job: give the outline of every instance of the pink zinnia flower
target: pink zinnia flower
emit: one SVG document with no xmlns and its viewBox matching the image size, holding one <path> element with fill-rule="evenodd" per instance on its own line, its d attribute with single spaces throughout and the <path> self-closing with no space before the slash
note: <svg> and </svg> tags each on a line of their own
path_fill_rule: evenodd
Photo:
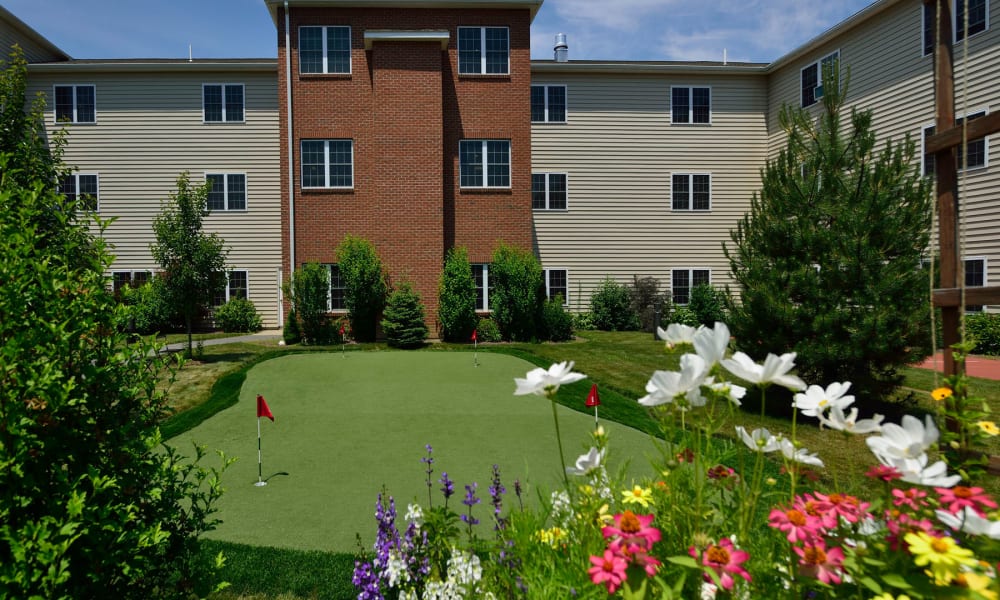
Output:
<svg viewBox="0 0 1000 600">
<path fill-rule="evenodd" d="M 858 498 L 850 495 L 835 493 L 828 495 L 816 492 L 816 496 L 818 500 L 829 502 L 836 513 L 851 523 L 856 523 L 863 516 L 868 516 L 867 510 L 871 503 L 860 502 Z"/>
<path fill-rule="evenodd" d="M 602 584 L 606 585 L 609 594 L 613 594 L 626 578 L 626 572 L 627 562 L 623 557 L 614 553 L 610 550 L 605 550 L 603 556 L 590 556 L 590 560 L 594 566 L 588 570 L 593 583 L 598 585 Z"/>
<path fill-rule="evenodd" d="M 643 569 L 650 578 L 655 575 L 656 569 L 663 563 L 648 554 L 648 548 L 638 544 L 623 545 L 620 539 L 613 542 L 609 545 L 609 550 L 625 559 L 628 564 L 637 566 Z"/>
<path fill-rule="evenodd" d="M 907 506 L 915 510 L 918 510 L 923 507 L 927 506 L 927 502 L 923 500 L 927 495 L 927 493 L 917 488 L 912 488 L 908 490 L 892 489 L 893 505 L 897 507 Z"/>
<path fill-rule="evenodd" d="M 661 532 L 654 527 L 649 526 L 654 519 L 654 515 L 637 515 L 626 509 L 623 513 L 614 515 L 615 526 L 606 526 L 601 529 L 605 538 L 618 538 L 625 546 L 639 544 L 645 550 L 649 550 L 653 544 L 661 539 Z"/>
<path fill-rule="evenodd" d="M 823 534 L 827 530 L 833 529 L 837 527 L 839 523 L 837 514 L 830 502 L 817 499 L 809 493 L 800 496 L 796 496 L 793 507 L 802 512 L 808 516 L 816 518 L 819 523 L 818 533 Z"/>
<path fill-rule="evenodd" d="M 735 583 L 733 575 L 737 575 L 751 582 L 751 575 L 740 565 L 749 559 L 749 552 L 734 549 L 731 539 L 723 538 L 718 544 L 708 546 L 701 555 L 701 563 L 705 566 L 711 568 L 719 577 L 723 589 L 728 590 L 732 589 Z M 693 558 L 699 559 L 697 551 L 693 545 L 689 549 L 689 553 Z M 711 578 L 705 573 L 705 580 L 711 582 Z"/>
<path fill-rule="evenodd" d="M 880 464 L 873 467 L 867 472 L 865 474 L 867 477 L 880 479 L 886 482 L 891 482 L 891 481 L 902 478 L 902 473 L 894 467 Z"/>
<path fill-rule="evenodd" d="M 942 507 L 953 514 L 957 514 L 965 507 L 972 508 L 981 518 L 986 516 L 985 508 L 997 509 L 998 505 L 988 494 L 984 493 L 983 488 L 977 487 L 956 486 L 951 488 L 936 487 Z"/>
<path fill-rule="evenodd" d="M 800 572 L 804 575 L 816 578 L 829 585 L 839 584 L 841 580 L 840 570 L 844 558 L 843 552 L 839 547 L 827 550 L 822 540 L 818 540 L 813 544 L 807 544 L 803 547 L 794 547 L 793 549 L 800 557 Z"/>
<path fill-rule="evenodd" d="M 901 543 L 907 533 L 914 533 L 923 532 L 935 536 L 941 535 L 935 529 L 934 525 L 929 519 L 917 519 L 905 513 L 901 513 L 897 510 L 887 511 L 886 512 L 886 526 L 890 533 L 885 538 L 889 543 L 891 550 L 896 551 L 904 547 Z"/>
<path fill-rule="evenodd" d="M 807 541 L 819 537 L 821 524 L 818 518 L 808 515 L 795 507 L 787 510 L 773 509 L 769 515 L 769 525 L 785 533 L 789 543 L 796 543 L 800 541 Z"/>
</svg>

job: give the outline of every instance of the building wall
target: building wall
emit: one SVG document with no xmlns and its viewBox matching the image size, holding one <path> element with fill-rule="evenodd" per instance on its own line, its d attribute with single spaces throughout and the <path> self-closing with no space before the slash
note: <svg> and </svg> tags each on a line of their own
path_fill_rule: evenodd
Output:
<svg viewBox="0 0 1000 600">
<path fill-rule="evenodd" d="M 64 58 L 39 43 L 29 35 L 22 31 L 19 24 L 7 20 L 4 15 L 5 11 L 0 6 L 0 29 L 0 58 L 6 60 L 13 45 L 18 44 L 23 51 L 26 61 L 30 63 L 63 60 Z"/>
</svg>

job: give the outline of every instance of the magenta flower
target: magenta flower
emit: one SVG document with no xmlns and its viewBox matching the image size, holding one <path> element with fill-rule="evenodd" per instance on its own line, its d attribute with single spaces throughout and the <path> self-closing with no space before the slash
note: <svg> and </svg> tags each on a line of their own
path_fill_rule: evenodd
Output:
<svg viewBox="0 0 1000 600">
<path fill-rule="evenodd" d="M 773 509 L 769 515 L 769 525 L 785 533 L 789 542 L 793 544 L 802 541 L 808 541 L 821 537 L 821 523 L 818 518 L 807 514 L 796 508 L 792 508 L 787 510 Z"/>
<path fill-rule="evenodd" d="M 988 494 L 984 493 L 983 488 L 977 487 L 956 486 L 952 488 L 935 487 L 938 493 L 941 506 L 953 514 L 957 514 L 965 507 L 972 508 L 981 518 L 986 516 L 986 508 L 996 509 L 998 505 Z"/>
<path fill-rule="evenodd" d="M 860 518 L 869 516 L 867 510 L 871 503 L 861 502 L 857 497 L 849 495 L 837 493 L 826 495 L 816 492 L 815 495 L 818 500 L 829 502 L 836 513 L 851 523 L 856 523 Z"/>
<path fill-rule="evenodd" d="M 866 476 L 875 479 L 880 479 L 886 482 L 891 482 L 891 481 L 902 478 L 902 473 L 894 467 L 880 464 L 873 467 L 865 473 Z"/>
<path fill-rule="evenodd" d="M 648 554 L 649 548 L 641 544 L 626 544 L 620 539 L 616 539 L 609 545 L 608 549 L 614 553 L 624 558 L 630 566 L 634 565 L 644 570 L 647 576 L 651 577 L 655 575 L 656 569 L 663 563 Z"/>
<path fill-rule="evenodd" d="M 839 523 L 837 513 L 830 502 L 818 499 L 811 494 L 806 493 L 800 496 L 796 496 L 793 507 L 810 517 L 816 518 L 819 522 L 818 533 L 821 535 L 827 531 L 837 527 Z"/>
<path fill-rule="evenodd" d="M 794 547 L 793 549 L 800 557 L 800 571 L 803 575 L 815 578 L 829 585 L 839 584 L 841 580 L 841 565 L 844 559 L 843 552 L 839 547 L 827 550 L 822 540 L 816 540 L 814 544 L 807 544 L 802 547 Z"/>
<path fill-rule="evenodd" d="M 603 556 L 590 556 L 590 560 L 593 565 L 588 571 L 591 577 L 593 583 L 599 585 L 603 584 L 607 586 L 608 594 L 613 594 L 626 578 L 626 574 L 627 562 L 624 558 L 608 549 L 603 554 Z"/>
<path fill-rule="evenodd" d="M 893 505 L 897 507 L 908 507 L 914 510 L 918 510 L 923 507 L 927 506 L 927 502 L 923 500 L 927 495 L 927 493 L 917 488 L 911 488 L 908 490 L 892 489 Z"/>
<path fill-rule="evenodd" d="M 941 535 L 935 529 L 934 523 L 927 519 L 917 519 L 905 513 L 901 513 L 898 511 L 886 511 L 886 526 L 889 532 L 886 538 L 891 550 L 895 551 L 906 547 L 901 543 L 907 533 L 914 533 L 923 532 L 935 536 Z"/>
<path fill-rule="evenodd" d="M 716 545 L 709 545 L 700 556 L 701 564 L 713 570 L 718 576 L 723 589 L 728 590 L 732 589 L 735 582 L 733 575 L 741 576 L 747 581 L 751 581 L 751 576 L 741 565 L 749 559 L 749 553 L 734 548 L 731 539 L 724 538 Z M 697 551 L 693 545 L 689 550 L 689 554 L 696 559 L 699 559 Z M 713 582 L 706 572 L 705 581 Z"/>
<path fill-rule="evenodd" d="M 661 539 L 661 533 L 656 527 L 650 527 L 655 515 L 637 515 L 626 509 L 623 513 L 614 515 L 614 526 L 606 526 L 601 529 L 605 538 L 614 538 L 627 548 L 631 546 L 639 546 L 642 551 L 648 551 L 654 543 Z"/>
</svg>

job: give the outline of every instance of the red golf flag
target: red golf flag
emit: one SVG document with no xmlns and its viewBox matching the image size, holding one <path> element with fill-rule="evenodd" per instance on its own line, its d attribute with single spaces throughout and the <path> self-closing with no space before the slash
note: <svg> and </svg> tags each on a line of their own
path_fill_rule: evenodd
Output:
<svg viewBox="0 0 1000 600">
<path fill-rule="evenodd" d="M 474 329 L 471 336 L 471 341 L 477 341 L 477 331 L 478 330 Z"/>
<path fill-rule="evenodd" d="M 257 418 L 266 417 L 273 421 L 274 421 L 274 417 L 265 400 L 262 395 L 257 395 Z"/>
<path fill-rule="evenodd" d="M 341 322 L 339 330 L 339 335 L 343 338 L 345 334 L 345 326 L 343 322 Z"/>
<path fill-rule="evenodd" d="M 585 406 L 589 407 L 593 407 L 598 406 L 601 404 L 598 391 L 597 384 L 593 384 L 588 396 L 586 400 Z"/>
</svg>

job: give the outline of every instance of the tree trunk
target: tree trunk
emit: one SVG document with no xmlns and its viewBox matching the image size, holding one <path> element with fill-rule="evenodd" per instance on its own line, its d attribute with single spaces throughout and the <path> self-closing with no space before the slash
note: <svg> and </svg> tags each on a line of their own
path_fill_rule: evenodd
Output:
<svg viewBox="0 0 1000 600">
<path fill-rule="evenodd" d="M 187 335 L 187 347 L 186 358 L 193 358 L 192 327 L 192 320 L 190 312 L 185 312 L 185 320 Z"/>
</svg>

